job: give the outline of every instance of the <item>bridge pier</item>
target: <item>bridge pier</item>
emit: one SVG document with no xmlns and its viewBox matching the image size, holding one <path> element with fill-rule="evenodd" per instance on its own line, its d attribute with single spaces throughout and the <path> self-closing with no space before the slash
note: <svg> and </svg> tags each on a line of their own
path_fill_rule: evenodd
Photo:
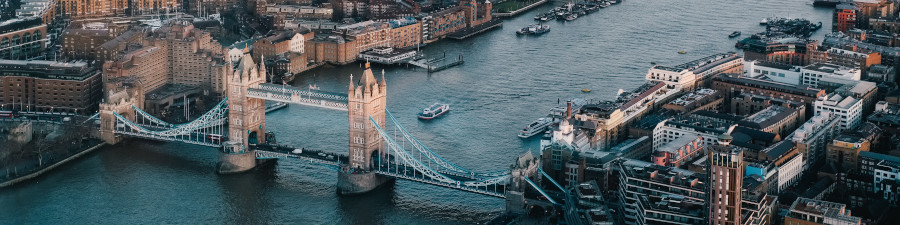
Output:
<svg viewBox="0 0 900 225">
<path fill-rule="evenodd" d="M 378 175 L 374 171 L 362 172 L 354 172 L 352 173 L 342 170 L 338 172 L 337 193 L 343 195 L 350 195 L 366 193 L 375 189 L 383 184 L 393 180 L 394 178 Z"/>
<path fill-rule="evenodd" d="M 233 141 L 229 141 L 223 144 L 223 152 L 220 158 L 220 162 L 216 171 L 220 174 L 231 174 L 245 172 L 254 169 L 257 165 L 256 151 L 246 151 L 240 142 Z"/>
</svg>

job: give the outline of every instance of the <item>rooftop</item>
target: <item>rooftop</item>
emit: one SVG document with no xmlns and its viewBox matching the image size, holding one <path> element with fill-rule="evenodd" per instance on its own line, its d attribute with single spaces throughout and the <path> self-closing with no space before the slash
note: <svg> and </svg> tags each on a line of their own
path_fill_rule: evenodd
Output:
<svg viewBox="0 0 900 225">
<path fill-rule="evenodd" d="M 703 88 L 695 91 L 682 96 L 674 100 L 669 102 L 668 104 L 672 104 L 680 106 L 686 106 L 698 100 L 707 98 L 712 95 L 716 94 L 716 90 Z"/>
<path fill-rule="evenodd" d="M 785 70 L 795 71 L 795 72 L 799 71 L 799 66 L 797 66 L 775 62 L 765 61 L 760 60 L 755 62 L 754 65 L 771 68 Z"/>
<path fill-rule="evenodd" d="M 763 110 L 753 114 L 745 118 L 739 122 L 740 125 L 758 129 L 764 129 L 778 123 L 793 114 L 797 113 L 797 109 L 789 108 L 777 105 L 771 105 Z"/>
<path fill-rule="evenodd" d="M 715 80 L 727 83 L 764 89 L 780 91 L 782 92 L 809 97 L 816 97 L 823 90 L 803 85 L 791 85 L 778 82 L 759 79 L 740 76 L 741 75 L 723 75 L 715 78 Z"/>
<path fill-rule="evenodd" d="M 684 135 L 676 139 L 658 147 L 656 150 L 658 152 L 662 152 L 677 153 L 678 149 L 685 146 L 690 145 L 695 141 L 697 141 L 699 145 L 702 145 L 701 137 L 698 135 L 692 135 Z"/>
<path fill-rule="evenodd" d="M 790 208 L 791 213 L 797 212 L 815 215 L 848 222 L 858 223 L 862 220 L 858 217 L 850 216 L 850 211 L 845 204 L 830 202 L 799 197 L 794 202 Z"/>
<path fill-rule="evenodd" d="M 619 164 L 621 170 L 627 177 L 665 184 L 669 184 L 675 186 L 689 189 L 700 192 L 705 192 L 707 186 L 702 182 L 703 174 L 697 174 L 692 171 L 671 167 L 662 166 L 643 161 L 635 160 L 626 160 Z"/>
</svg>

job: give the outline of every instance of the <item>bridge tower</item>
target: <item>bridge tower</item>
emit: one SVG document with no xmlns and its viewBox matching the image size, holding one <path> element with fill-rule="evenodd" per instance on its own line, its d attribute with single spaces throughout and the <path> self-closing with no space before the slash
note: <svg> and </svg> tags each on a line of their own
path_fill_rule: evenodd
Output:
<svg viewBox="0 0 900 225">
<path fill-rule="evenodd" d="M 229 141 L 224 143 L 222 161 L 219 167 L 219 173 L 236 173 L 246 171 L 255 167 L 256 163 L 255 153 L 249 150 L 250 144 L 265 144 L 265 100 L 246 97 L 249 88 L 256 86 L 265 82 L 266 69 L 263 63 L 255 63 L 249 55 L 244 55 L 228 76 L 226 95 L 228 97 Z"/>
<path fill-rule="evenodd" d="M 348 94 L 349 140 L 349 154 L 350 162 L 339 171 L 338 190 L 340 194 L 353 194 L 367 192 L 390 180 L 390 178 L 376 175 L 372 170 L 375 156 L 382 158 L 387 156 L 384 143 L 374 125 L 369 118 L 373 118 L 381 127 L 385 125 L 386 86 L 383 70 L 381 81 L 376 80 L 367 61 L 363 74 L 358 83 L 354 84 L 352 74 Z"/>
<path fill-rule="evenodd" d="M 100 138 L 108 144 L 115 144 L 123 139 L 114 133 L 117 125 L 117 117 L 112 113 L 117 113 L 122 116 L 131 121 L 135 121 L 135 112 L 132 106 L 143 107 L 144 101 L 144 95 L 142 87 L 133 83 L 119 82 L 109 82 L 104 89 L 108 90 L 105 97 L 104 102 L 100 103 L 99 108 L 99 115 L 101 123 L 100 132 Z"/>
</svg>

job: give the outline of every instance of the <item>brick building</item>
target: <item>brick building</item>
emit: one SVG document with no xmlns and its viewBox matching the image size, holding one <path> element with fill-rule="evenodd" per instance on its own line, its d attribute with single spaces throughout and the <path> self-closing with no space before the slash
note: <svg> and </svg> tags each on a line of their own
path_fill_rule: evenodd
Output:
<svg viewBox="0 0 900 225">
<path fill-rule="evenodd" d="M 96 67 L 85 62 L 69 62 L 5 60 L 0 60 L 0 109 L 14 110 L 68 112 L 82 114 L 90 114 L 95 112 L 102 97 L 101 73 Z"/>
</svg>

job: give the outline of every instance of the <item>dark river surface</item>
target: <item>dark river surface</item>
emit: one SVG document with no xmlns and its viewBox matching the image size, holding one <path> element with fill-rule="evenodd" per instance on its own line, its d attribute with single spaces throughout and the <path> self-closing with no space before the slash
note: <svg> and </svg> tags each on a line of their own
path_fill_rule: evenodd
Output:
<svg viewBox="0 0 900 225">
<path fill-rule="evenodd" d="M 388 90 L 387 107 L 410 132 L 444 158 L 470 170 L 489 171 L 507 168 L 517 156 L 527 151 L 537 152 L 537 139 L 523 140 L 516 137 L 518 130 L 538 117 L 546 115 L 559 99 L 578 97 L 597 100 L 613 98 L 618 89 L 632 89 L 642 84 L 651 61 L 663 65 L 675 65 L 715 53 L 733 51 L 734 40 L 727 37 L 733 30 L 742 31 L 744 37 L 765 29 L 757 23 L 765 17 L 800 17 L 823 22 L 823 29 L 813 36 L 820 40 L 831 27 L 831 8 L 813 8 L 810 1 L 756 0 L 628 0 L 570 22 L 551 21 L 552 31 L 539 37 L 517 37 L 513 31 L 534 22 L 533 15 L 551 8 L 546 5 L 505 21 L 503 27 L 463 41 L 445 40 L 422 48 L 430 58 L 446 52 L 448 58 L 463 54 L 466 64 L 431 74 L 402 67 L 374 66 L 377 76 L 385 69 Z M 339 196 L 335 193 L 336 171 L 285 159 L 270 168 L 238 175 L 218 175 L 214 172 L 219 155 L 216 149 L 180 144 L 130 140 L 118 145 L 104 148 L 65 165 L 39 178 L 0 191 L 0 224 L 401 224 L 473 224 L 486 221 L 503 211 L 504 200 L 407 181 L 399 181 L 362 196 Z M 275 132 L 280 143 L 326 150 L 346 154 L 348 142 L 347 113 L 300 106 L 292 106 L 267 115 L 268 129 Z M 341 67 L 324 67 L 299 75 L 292 84 L 301 88 L 314 83 L 325 91 L 346 92 L 350 74 L 361 75 L 360 63 Z M 434 102 L 450 103 L 454 111 L 430 123 L 418 121 L 414 114 Z M 582 88 L 593 89 L 588 95 L 581 92 Z"/>
</svg>

